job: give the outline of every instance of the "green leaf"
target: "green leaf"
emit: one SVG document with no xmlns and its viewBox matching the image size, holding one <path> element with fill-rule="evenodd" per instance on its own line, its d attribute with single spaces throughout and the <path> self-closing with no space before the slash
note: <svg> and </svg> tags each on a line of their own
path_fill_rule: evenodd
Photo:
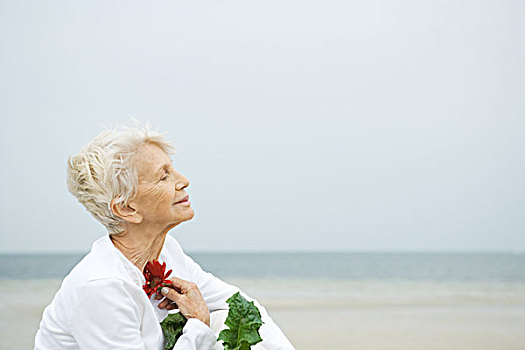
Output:
<svg viewBox="0 0 525 350">
<path fill-rule="evenodd" d="M 160 324 L 165 338 L 165 350 L 171 350 L 174 346 L 177 340 L 182 334 L 183 328 L 187 321 L 186 317 L 184 317 L 180 312 L 178 313 L 169 314 Z"/>
<path fill-rule="evenodd" d="M 225 323 L 229 328 L 220 332 L 218 341 L 223 340 L 223 345 L 225 350 L 248 350 L 254 345 L 262 341 L 258 331 L 263 323 L 260 313 L 258 309 L 253 302 L 249 302 L 237 292 L 226 301 L 229 305 L 229 311 Z"/>
</svg>

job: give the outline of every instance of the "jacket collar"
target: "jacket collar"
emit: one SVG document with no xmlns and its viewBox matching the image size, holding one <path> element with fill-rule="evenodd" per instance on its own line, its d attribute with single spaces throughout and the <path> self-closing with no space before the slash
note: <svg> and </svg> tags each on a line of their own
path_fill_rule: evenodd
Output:
<svg viewBox="0 0 525 350">
<path fill-rule="evenodd" d="M 125 256 L 121 251 L 116 248 L 111 240 L 110 236 L 106 234 L 95 241 L 92 246 L 91 252 L 97 255 L 111 256 L 112 264 L 114 266 L 108 266 L 108 268 L 118 270 L 118 274 L 123 274 L 131 279 L 133 283 L 142 288 L 145 283 L 145 279 L 142 271 L 141 271 L 129 260 Z"/>
</svg>

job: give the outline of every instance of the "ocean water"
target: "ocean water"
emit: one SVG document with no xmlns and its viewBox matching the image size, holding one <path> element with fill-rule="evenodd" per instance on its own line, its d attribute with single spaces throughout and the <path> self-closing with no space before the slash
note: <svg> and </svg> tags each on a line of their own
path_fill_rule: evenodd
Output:
<svg viewBox="0 0 525 350">
<path fill-rule="evenodd" d="M 522 350 L 525 339 L 525 255 L 502 254 L 354 253 L 189 253 L 206 270 L 234 285 L 263 304 L 297 349 L 379 349 L 398 350 L 431 349 L 484 350 L 499 349 Z M 34 255 L 0 255 L 0 349 L 30 349 L 44 309 L 52 300 L 64 277 L 84 255 Z"/>
<path fill-rule="evenodd" d="M 499 282 L 525 282 L 525 254 L 453 253 L 349 253 L 189 253 L 205 270 L 223 278 L 263 278 L 295 279 L 372 280 L 446 281 Z M 8 280 L 33 279 L 52 279 L 63 278 L 85 254 L 18 254 L 14 255 L 0 254 L 0 279 Z"/>
</svg>

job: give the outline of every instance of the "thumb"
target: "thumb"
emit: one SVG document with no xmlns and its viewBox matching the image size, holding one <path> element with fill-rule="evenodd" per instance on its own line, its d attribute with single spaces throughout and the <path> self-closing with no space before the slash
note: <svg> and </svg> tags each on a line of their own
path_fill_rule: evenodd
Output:
<svg viewBox="0 0 525 350">
<path fill-rule="evenodd" d="M 169 299 L 175 302 L 179 301 L 177 300 L 182 296 L 178 293 L 172 288 L 167 287 L 163 287 L 162 289 L 161 287 L 161 294 L 168 298 Z"/>
</svg>

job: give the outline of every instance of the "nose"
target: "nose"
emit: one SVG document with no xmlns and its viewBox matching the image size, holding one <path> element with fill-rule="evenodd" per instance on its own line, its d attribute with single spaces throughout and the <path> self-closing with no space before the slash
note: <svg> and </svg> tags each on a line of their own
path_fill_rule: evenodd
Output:
<svg viewBox="0 0 525 350">
<path fill-rule="evenodd" d="M 186 177 L 179 173 L 178 174 L 177 172 L 178 176 L 176 184 L 176 190 L 179 191 L 189 186 L 189 181 Z"/>
</svg>

